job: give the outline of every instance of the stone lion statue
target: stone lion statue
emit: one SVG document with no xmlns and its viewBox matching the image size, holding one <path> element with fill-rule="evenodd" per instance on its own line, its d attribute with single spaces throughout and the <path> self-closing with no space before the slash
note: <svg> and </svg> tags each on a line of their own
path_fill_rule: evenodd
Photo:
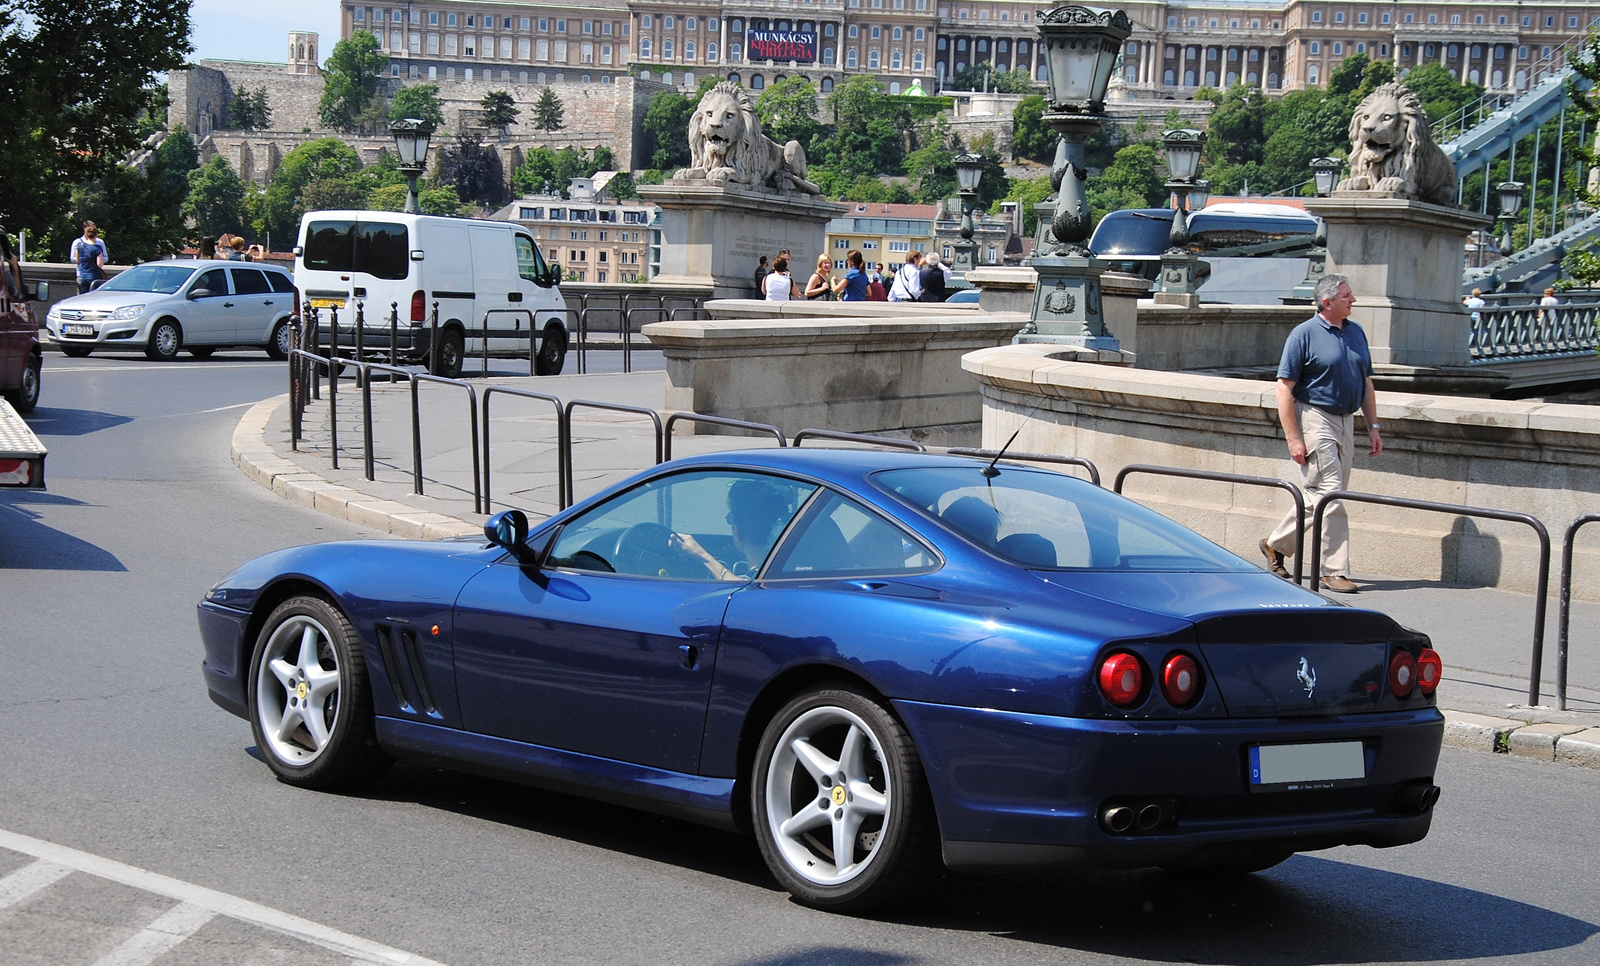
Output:
<svg viewBox="0 0 1600 966">
<path fill-rule="evenodd" d="M 1437 204 L 1454 205 L 1456 189 L 1455 167 L 1432 139 L 1426 113 L 1415 93 L 1401 83 L 1389 82 L 1377 88 L 1361 102 L 1350 121 L 1350 176 L 1339 183 L 1339 190 L 1389 192 Z"/>
<path fill-rule="evenodd" d="M 781 191 L 797 191 L 818 194 L 821 188 L 806 179 L 807 163 L 803 147 L 793 140 L 781 146 L 762 133 L 759 119 L 747 91 L 733 82 L 721 81 L 704 95 L 690 120 L 688 130 L 691 164 L 676 175 L 674 180 L 703 180 L 717 184 L 741 184 Z"/>
</svg>

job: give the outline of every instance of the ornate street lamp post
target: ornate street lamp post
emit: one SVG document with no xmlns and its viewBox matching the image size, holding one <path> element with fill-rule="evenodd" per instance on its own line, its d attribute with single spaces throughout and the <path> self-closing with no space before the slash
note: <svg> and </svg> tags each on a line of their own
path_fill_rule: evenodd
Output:
<svg viewBox="0 0 1600 966">
<path fill-rule="evenodd" d="M 1315 286 L 1326 272 L 1327 244 L 1327 227 L 1321 218 L 1317 218 L 1317 225 L 1314 236 L 1314 246 L 1308 254 L 1308 263 L 1306 275 L 1290 294 L 1281 300 L 1286 304 L 1311 304 L 1315 302 L 1314 296 Z M 1335 189 L 1345 162 L 1335 158 L 1324 157 L 1313 159 L 1310 163 L 1316 197 L 1328 197 Z"/>
<path fill-rule="evenodd" d="M 1014 341 L 1068 344 L 1117 351 L 1120 343 L 1105 332 L 1100 295 L 1100 277 L 1105 270 L 1084 245 L 1093 224 L 1086 193 L 1085 141 L 1109 119 L 1104 114 L 1104 102 L 1113 67 L 1124 40 L 1132 33 L 1132 23 L 1123 11 L 1101 11 L 1068 3 L 1040 14 L 1038 28 L 1048 67 L 1049 109 L 1041 119 L 1061 136 L 1051 174 L 1057 192 L 1049 227 L 1042 231 L 1032 265 L 1038 277 L 1031 319 Z"/>
<path fill-rule="evenodd" d="M 963 212 L 960 227 L 961 242 L 955 246 L 955 258 L 953 270 L 956 277 L 964 280 L 966 273 L 977 265 L 977 245 L 973 240 L 974 228 L 972 218 L 972 209 L 982 177 L 983 163 L 981 156 L 970 153 L 963 153 L 952 159 L 957 171 L 958 183 Z"/>
<path fill-rule="evenodd" d="M 418 180 L 424 171 L 431 138 L 436 126 L 431 121 L 408 118 L 394 121 L 390 128 L 396 146 L 397 166 L 407 179 L 408 191 L 404 210 L 407 214 L 420 212 L 418 193 Z"/>
<path fill-rule="evenodd" d="M 1513 250 L 1513 240 L 1512 229 L 1521 206 L 1526 185 L 1516 181 L 1505 181 L 1496 186 L 1501 211 L 1499 217 L 1504 223 L 1504 235 L 1501 241 L 1501 257 L 1509 256 Z"/>
<path fill-rule="evenodd" d="M 1174 210 L 1169 237 L 1170 247 L 1163 255 L 1158 294 L 1179 297 L 1172 301 L 1188 303 L 1194 300 L 1194 279 L 1198 258 L 1187 248 L 1189 199 L 1195 190 L 1199 162 L 1206 136 L 1202 131 L 1191 129 L 1176 129 L 1163 132 L 1162 138 L 1170 179 L 1165 185 L 1174 198 Z"/>
<path fill-rule="evenodd" d="M 1335 188 L 1344 163 L 1339 159 L 1327 157 L 1313 159 L 1309 164 L 1312 170 L 1316 197 L 1327 197 L 1331 195 Z"/>
</svg>

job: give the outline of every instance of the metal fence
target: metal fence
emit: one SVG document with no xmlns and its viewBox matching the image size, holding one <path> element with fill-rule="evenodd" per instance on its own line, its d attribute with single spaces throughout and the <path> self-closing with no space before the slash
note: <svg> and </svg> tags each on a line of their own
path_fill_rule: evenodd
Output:
<svg viewBox="0 0 1600 966">
<path fill-rule="evenodd" d="M 1304 552 L 1305 503 L 1299 487 L 1279 479 L 1221 472 L 1140 464 L 1130 464 L 1119 471 L 1114 483 L 1114 491 L 1120 494 L 1125 480 L 1129 475 L 1144 474 L 1214 481 L 1242 485 L 1281 489 L 1289 493 L 1294 502 L 1298 519 L 1295 531 L 1295 561 L 1294 582 L 1304 586 Z M 1314 570 L 1311 588 L 1318 588 Z"/>
<path fill-rule="evenodd" d="M 1470 323 L 1469 350 L 1473 364 L 1495 363 L 1518 360 L 1593 355 L 1600 349 L 1600 333 L 1596 330 L 1600 317 L 1600 299 L 1543 306 L 1535 304 L 1489 304 L 1479 311 L 1477 320 Z"/>
</svg>

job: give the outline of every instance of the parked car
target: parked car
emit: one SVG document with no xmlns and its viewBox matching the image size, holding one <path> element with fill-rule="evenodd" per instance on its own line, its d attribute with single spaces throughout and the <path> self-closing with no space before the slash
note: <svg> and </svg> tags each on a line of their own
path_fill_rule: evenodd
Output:
<svg viewBox="0 0 1600 966">
<path fill-rule="evenodd" d="M 398 351 L 411 361 L 431 361 L 435 373 L 453 378 L 460 373 L 464 356 L 483 353 L 486 338 L 489 355 L 528 357 L 532 347 L 537 374 L 559 374 L 569 342 L 566 326 L 566 303 L 559 289 L 560 269 L 548 264 L 528 229 L 511 223 L 378 211 L 312 211 L 302 216 L 294 277 L 313 307 L 321 311 L 337 309 L 340 345 L 353 346 L 355 311 L 361 304 L 366 330 L 386 351 L 391 310 L 396 314 Z M 433 306 L 438 305 L 438 348 L 431 352 Z M 328 332 L 333 316 L 324 315 L 322 332 Z"/>
<path fill-rule="evenodd" d="M 142 350 L 150 359 L 173 360 L 184 349 L 196 358 L 205 358 L 221 347 L 261 347 L 274 359 L 287 359 L 290 337 L 289 322 L 299 300 L 290 274 L 273 265 L 212 260 L 168 260 L 140 264 L 117 274 L 95 290 L 63 300 L 49 309 L 46 325 L 50 340 L 69 356 L 83 357 L 98 349 Z"/>
<path fill-rule="evenodd" d="M 1024 465 L 901 452 L 783 448 L 720 453 L 663 463 L 534 527 L 515 509 L 490 517 L 481 541 L 323 543 L 266 554 L 219 581 L 198 606 L 211 700 L 250 723 L 264 762 L 285 783 L 321 790 L 373 780 L 394 756 L 582 794 L 754 834 L 773 875 L 802 903 L 853 911 L 896 900 L 925 880 L 936 863 L 967 870 L 1167 866 L 1245 873 L 1332 845 L 1398 846 L 1423 839 L 1430 827 L 1443 722 L 1434 697 L 1442 667 L 1428 640 L 1377 612 L 1342 606 L 1266 572 L 1164 517 L 1086 481 Z"/>
<path fill-rule="evenodd" d="M 0 279 L 0 392 L 18 413 L 32 412 L 40 399 L 42 360 L 38 326 L 31 302 L 48 300 L 48 282 L 38 282 L 36 288 L 18 280 L 20 299 L 12 299 L 2 276 Z M 7 270 L 0 267 L 0 276 Z"/>
<path fill-rule="evenodd" d="M 953 291 L 946 300 L 946 304 L 980 304 L 982 288 L 967 288 Z"/>
</svg>

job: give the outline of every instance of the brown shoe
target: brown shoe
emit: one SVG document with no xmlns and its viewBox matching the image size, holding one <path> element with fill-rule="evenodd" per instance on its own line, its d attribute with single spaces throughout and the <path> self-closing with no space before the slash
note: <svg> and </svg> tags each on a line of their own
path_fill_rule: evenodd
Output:
<svg viewBox="0 0 1600 966">
<path fill-rule="evenodd" d="M 1259 544 L 1259 549 L 1268 561 L 1268 568 L 1274 575 L 1287 580 L 1292 579 L 1290 574 L 1285 565 L 1285 556 L 1268 545 L 1267 540 L 1263 539 Z"/>
<path fill-rule="evenodd" d="M 1323 589 L 1342 594 L 1351 594 L 1359 592 L 1358 586 L 1346 576 L 1335 575 L 1322 578 L 1321 583 Z"/>
</svg>

